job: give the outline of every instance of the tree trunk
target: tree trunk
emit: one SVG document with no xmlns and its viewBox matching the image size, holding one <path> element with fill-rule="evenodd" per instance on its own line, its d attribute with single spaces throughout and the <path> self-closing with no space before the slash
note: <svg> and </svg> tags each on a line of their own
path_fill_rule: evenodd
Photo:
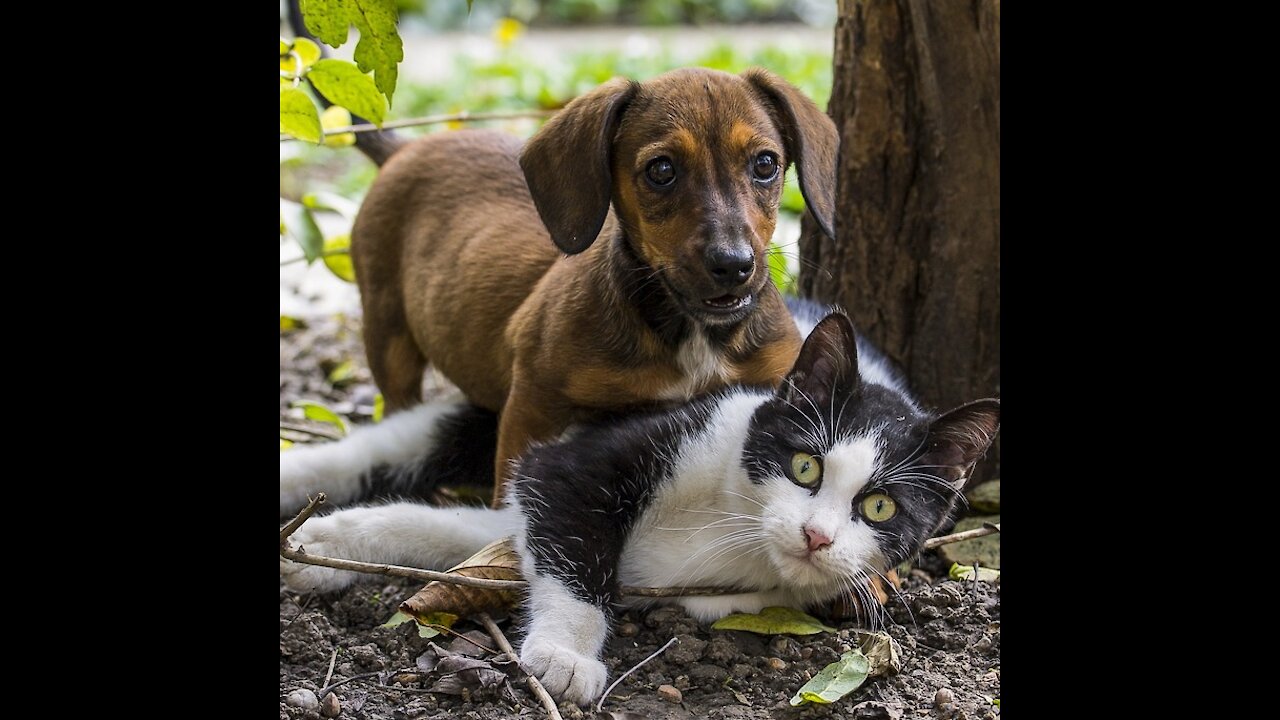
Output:
<svg viewBox="0 0 1280 720">
<path fill-rule="evenodd" d="M 999 0 L 840 0 L 836 30 L 833 91 L 828 111 L 841 132 L 834 241 L 825 237 L 807 217 L 802 242 L 801 289 L 804 295 L 845 307 L 861 331 L 903 365 L 922 400 L 942 411 L 971 400 L 999 394 L 1000 346 L 999 163 Z M 999 476 L 999 445 L 980 466 L 982 477 Z"/>
</svg>

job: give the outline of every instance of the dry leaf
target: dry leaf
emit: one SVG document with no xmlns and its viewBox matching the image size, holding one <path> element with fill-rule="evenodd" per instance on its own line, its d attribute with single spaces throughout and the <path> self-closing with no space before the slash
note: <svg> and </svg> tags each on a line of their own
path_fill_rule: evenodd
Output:
<svg viewBox="0 0 1280 720">
<path fill-rule="evenodd" d="M 506 611 L 518 604 L 520 597 L 518 592 L 488 589 L 434 580 L 400 605 L 400 610 L 422 620 L 433 613 L 446 612 L 463 617 L 468 617 L 483 612 Z M 490 543 L 472 556 L 447 572 L 467 577 L 509 580 L 522 580 L 519 569 L 520 561 L 510 537 Z"/>
<path fill-rule="evenodd" d="M 869 677 L 875 677 L 893 672 L 898 672 L 901 668 L 900 652 L 897 642 L 886 633 L 854 630 L 860 649 L 867 658 L 869 666 Z"/>
</svg>

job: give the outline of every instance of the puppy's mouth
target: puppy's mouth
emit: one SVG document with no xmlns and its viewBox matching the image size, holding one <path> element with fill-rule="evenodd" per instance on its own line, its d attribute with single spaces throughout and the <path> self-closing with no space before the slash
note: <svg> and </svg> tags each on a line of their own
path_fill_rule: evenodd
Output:
<svg viewBox="0 0 1280 720">
<path fill-rule="evenodd" d="M 747 308 L 752 302 L 752 296 L 749 294 L 741 297 L 730 294 L 727 294 L 717 297 L 701 300 L 702 308 L 713 313 L 724 314 L 729 314 Z"/>
</svg>

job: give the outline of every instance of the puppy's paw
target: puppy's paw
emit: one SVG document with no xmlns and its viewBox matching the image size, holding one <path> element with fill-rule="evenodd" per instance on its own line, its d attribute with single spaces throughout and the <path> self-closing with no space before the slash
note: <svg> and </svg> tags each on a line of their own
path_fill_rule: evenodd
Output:
<svg viewBox="0 0 1280 720">
<path fill-rule="evenodd" d="M 288 588 L 296 592 L 326 593 L 346 588 L 358 579 L 359 573 L 292 561 L 281 557 L 280 562 L 280 572 Z M 341 538 L 336 536 L 332 523 L 325 523 L 326 518 L 311 519 L 288 539 L 294 547 L 314 555 L 343 558 L 350 556 Z"/>
<path fill-rule="evenodd" d="M 558 699 L 571 701 L 581 706 L 585 706 L 600 696 L 604 689 L 607 678 L 607 667 L 597 659 L 579 653 L 569 647 L 531 636 L 525 643 L 520 652 L 521 658 L 528 671 L 537 676 L 547 690 Z"/>
</svg>

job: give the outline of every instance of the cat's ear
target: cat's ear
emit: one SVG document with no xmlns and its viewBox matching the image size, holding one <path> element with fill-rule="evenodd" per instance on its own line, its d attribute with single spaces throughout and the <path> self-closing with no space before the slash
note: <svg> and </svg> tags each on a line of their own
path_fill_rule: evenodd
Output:
<svg viewBox="0 0 1280 720">
<path fill-rule="evenodd" d="M 951 410 L 935 420 L 930 426 L 927 442 L 929 447 L 918 463 L 930 473 L 945 478 L 958 490 L 963 490 L 968 483 L 973 467 L 986 453 L 999 430 L 1000 400 L 988 398 L 971 402 Z"/>
<path fill-rule="evenodd" d="M 835 396 L 856 393 L 859 383 L 856 338 L 852 322 L 843 312 L 833 311 L 818 323 L 803 344 L 793 368 L 783 381 L 777 396 L 804 411 L 810 402 L 817 408 L 826 408 Z"/>
</svg>

